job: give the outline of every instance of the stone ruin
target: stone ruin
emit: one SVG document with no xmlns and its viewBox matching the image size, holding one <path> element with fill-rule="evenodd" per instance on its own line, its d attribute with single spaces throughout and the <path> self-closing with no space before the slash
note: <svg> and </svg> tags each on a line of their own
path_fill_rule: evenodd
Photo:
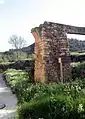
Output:
<svg viewBox="0 0 85 119">
<path fill-rule="evenodd" d="M 48 22 L 44 22 L 44 24 L 42 24 L 38 27 L 33 28 L 31 31 L 35 39 L 35 60 L 34 77 L 35 81 L 42 82 L 67 82 L 71 80 L 71 68 L 70 64 L 71 60 L 70 59 L 70 55 L 68 45 L 67 34 L 78 34 L 85 35 L 85 28 L 83 27 L 78 27 L 67 25 L 56 23 Z"/>
</svg>

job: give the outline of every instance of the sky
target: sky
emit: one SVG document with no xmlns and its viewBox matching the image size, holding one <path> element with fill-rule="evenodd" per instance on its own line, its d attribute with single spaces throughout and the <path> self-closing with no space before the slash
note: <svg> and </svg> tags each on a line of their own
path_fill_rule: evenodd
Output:
<svg viewBox="0 0 85 119">
<path fill-rule="evenodd" d="M 8 43 L 9 37 L 15 34 L 18 36 L 22 36 L 27 42 L 27 46 L 28 45 L 32 44 L 35 41 L 31 33 L 31 29 L 35 27 L 40 25 L 41 24 L 45 22 L 43 21 L 48 21 L 65 24 L 77 26 L 80 26 L 85 27 L 85 0 L 0 0 L 0 52 L 8 50 L 12 48 L 12 46 Z M 81 36 L 76 35 L 78 36 L 72 35 L 68 35 L 69 38 L 73 37 L 77 38 L 81 40 L 85 40 L 85 36 L 79 35 Z"/>
</svg>

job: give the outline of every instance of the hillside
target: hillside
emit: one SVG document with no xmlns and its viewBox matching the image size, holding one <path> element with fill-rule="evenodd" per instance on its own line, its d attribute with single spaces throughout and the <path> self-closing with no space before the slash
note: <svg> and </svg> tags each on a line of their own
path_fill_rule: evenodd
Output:
<svg viewBox="0 0 85 119">
<path fill-rule="evenodd" d="M 69 43 L 69 47 L 70 51 L 75 52 L 76 51 L 80 52 L 85 51 L 85 41 L 74 39 L 68 39 Z"/>
<path fill-rule="evenodd" d="M 7 52 L 12 51 L 12 52 L 19 51 L 26 52 L 30 54 L 34 52 L 34 43 L 26 47 L 24 47 L 21 49 L 16 50 L 18 49 L 11 49 Z"/>
<path fill-rule="evenodd" d="M 1 52 L 0 53 L 0 63 L 5 62 L 13 62 L 19 60 L 29 60 L 33 59 L 34 48 L 34 44 L 31 45 L 27 47 L 23 47 L 22 49 L 10 49 L 9 51 Z"/>
</svg>

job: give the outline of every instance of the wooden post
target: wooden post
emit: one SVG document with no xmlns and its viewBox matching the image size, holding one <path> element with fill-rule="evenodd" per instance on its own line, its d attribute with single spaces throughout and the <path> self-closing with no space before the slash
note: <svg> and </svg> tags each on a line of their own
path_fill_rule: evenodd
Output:
<svg viewBox="0 0 85 119">
<path fill-rule="evenodd" d="M 63 70 L 61 57 L 60 58 L 59 56 L 58 61 L 60 65 L 60 79 L 63 84 Z"/>
</svg>

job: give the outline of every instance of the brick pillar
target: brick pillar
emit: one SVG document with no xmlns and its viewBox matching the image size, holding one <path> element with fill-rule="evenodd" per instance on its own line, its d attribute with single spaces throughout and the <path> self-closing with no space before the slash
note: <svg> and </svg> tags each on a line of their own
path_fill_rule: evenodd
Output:
<svg viewBox="0 0 85 119">
<path fill-rule="evenodd" d="M 41 38 L 38 31 L 36 30 L 37 31 L 33 31 L 32 33 L 35 39 L 35 47 L 34 51 L 35 49 L 34 54 L 35 61 L 34 74 L 34 80 L 38 82 L 46 82 L 45 73 L 45 66 L 44 53 L 45 51 L 44 42 Z"/>
</svg>

